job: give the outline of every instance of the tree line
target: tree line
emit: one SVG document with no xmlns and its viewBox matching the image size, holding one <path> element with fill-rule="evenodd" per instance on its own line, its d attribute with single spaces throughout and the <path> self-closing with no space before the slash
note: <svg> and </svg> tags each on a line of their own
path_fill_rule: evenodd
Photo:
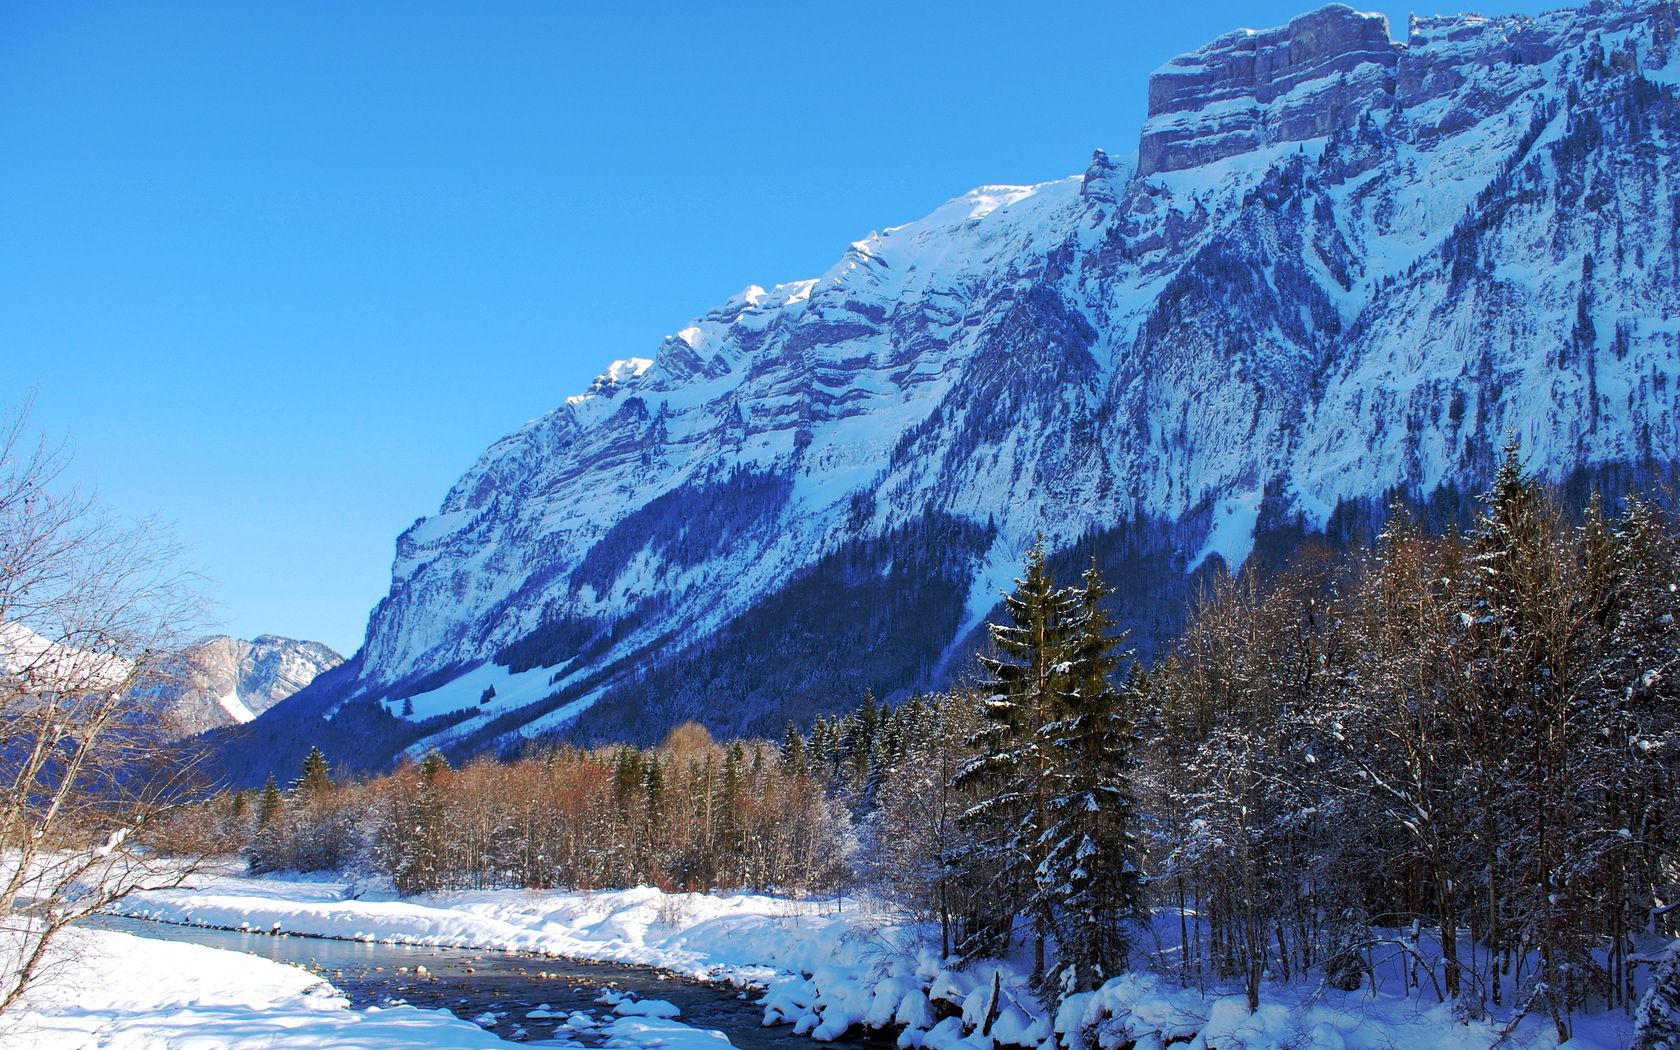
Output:
<svg viewBox="0 0 1680 1050">
<path fill-rule="evenodd" d="M 248 844 L 253 868 L 361 866 L 390 875 L 401 892 L 487 886 L 729 888 L 799 892 L 864 886 L 935 931 L 947 959 L 995 957 L 1025 948 L 1047 1003 L 1095 986 L 1130 967 L 1162 968 L 1189 982 L 1240 987 L 1257 1008 L 1268 981 L 1318 980 L 1348 990 L 1373 980 L 1378 955 L 1405 959 L 1408 984 L 1474 1017 L 1493 1005 L 1548 1017 L 1565 1040 L 1580 1009 L 1633 1005 L 1638 967 L 1661 965 L 1672 985 L 1677 964 L 1660 950 L 1680 934 L 1680 703 L 1680 541 L 1654 505 L 1634 497 L 1613 517 L 1596 500 L 1567 512 L 1510 450 L 1470 530 L 1431 535 L 1398 510 L 1369 550 L 1305 550 L 1285 572 L 1221 577 L 1197 605 L 1181 640 L 1149 670 L 1135 662 L 1109 617 L 1106 586 L 1093 566 L 1076 587 L 1057 588 L 1036 546 L 967 685 L 886 708 L 868 697 L 855 713 L 789 729 L 781 742 L 713 743 L 697 725 L 679 727 L 659 748 L 561 748 L 506 764 L 482 759 L 455 771 L 435 755 L 367 784 L 333 785 L 318 754 L 290 791 L 218 799 L 221 833 Z"/>
<path fill-rule="evenodd" d="M 300 775 L 285 791 L 271 778 L 261 791 L 222 794 L 184 819 L 176 834 L 199 850 L 243 849 L 254 873 L 282 870 L 334 870 L 388 876 L 403 895 L 456 889 L 521 888 L 600 889 L 652 885 L 668 890 L 746 889 L 803 891 L 838 887 L 843 871 L 835 844 L 846 840 L 845 817 L 811 778 L 792 771 L 775 746 L 758 740 L 719 745 L 696 723 L 676 727 L 659 747 L 560 748 L 511 763 L 482 758 L 455 770 L 435 751 L 379 779 L 334 783 L 325 755 L 313 748 Z"/>
<path fill-rule="evenodd" d="M 1469 534 L 1430 536 L 1398 513 L 1372 549 L 1344 559 L 1319 552 L 1269 582 L 1247 574 L 1222 582 L 1197 612 L 1176 650 L 1150 675 L 1145 776 L 1156 903 L 1175 911 L 1182 935 L 1175 966 L 1188 975 L 1238 976 L 1256 1004 L 1262 979 L 1315 972 L 1344 987 L 1358 985 L 1377 941 L 1416 952 L 1422 926 L 1432 929 L 1441 958 L 1440 975 L 1422 965 L 1411 972 L 1471 1015 L 1499 1004 L 1549 1014 L 1563 1041 L 1574 1009 L 1629 1003 L 1642 948 L 1679 933 L 1669 905 L 1680 886 L 1680 812 L 1675 805 L 1680 683 L 1680 548 L 1654 507 L 1636 497 L 1614 518 L 1594 499 L 1572 517 L 1522 468 L 1512 447 Z"/>
<path fill-rule="evenodd" d="M 1014 945 L 1030 948 L 1047 1000 L 1134 966 L 1162 968 L 1191 983 L 1239 986 L 1257 1008 L 1267 981 L 1318 981 L 1349 990 L 1374 980 L 1377 959 L 1403 959 L 1408 983 L 1471 1018 L 1493 1007 L 1545 1017 L 1566 1040 L 1581 1009 L 1635 1007 L 1641 967 L 1655 971 L 1641 1016 L 1680 1018 L 1680 667 L 1680 538 L 1654 504 L 1634 496 L 1613 516 L 1595 499 L 1569 509 L 1523 468 L 1512 446 L 1469 529 L 1431 535 L 1398 507 L 1370 549 L 1303 551 L 1285 572 L 1221 577 L 1197 605 L 1179 642 L 1146 672 L 1104 630 L 1100 579 L 1057 592 L 1034 551 L 974 686 L 885 717 L 871 709 L 815 727 L 812 737 L 838 753 L 830 789 L 862 802 L 858 872 L 939 931 L 946 952 L 999 955 Z"/>
</svg>

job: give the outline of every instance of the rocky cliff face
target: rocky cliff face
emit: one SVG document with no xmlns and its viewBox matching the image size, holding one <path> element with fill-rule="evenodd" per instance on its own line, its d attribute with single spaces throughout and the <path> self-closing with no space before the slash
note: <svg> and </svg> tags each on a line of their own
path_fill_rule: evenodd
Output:
<svg viewBox="0 0 1680 1050">
<path fill-rule="evenodd" d="M 374 612 L 359 668 L 292 709 L 392 724 L 389 741 L 477 750 L 545 732 L 645 738 L 688 716 L 727 731 L 777 731 L 783 720 L 942 680 L 960 662 L 1035 531 L 1065 550 L 1090 547 L 1111 567 L 1142 635 L 1170 627 L 1187 572 L 1218 559 L 1233 566 L 1278 537 L 1341 529 L 1396 491 L 1439 503 L 1483 480 L 1508 432 L 1554 478 L 1581 469 L 1624 478 L 1671 470 L 1680 441 L 1680 65 L 1673 57 L 1676 5 L 1665 0 L 1496 19 L 1471 16 L 1414 20 L 1404 46 L 1389 42 L 1381 19 L 1333 5 L 1273 30 L 1234 33 L 1166 64 L 1150 81 L 1150 111 L 1136 162 L 1097 154 L 1082 175 L 1029 187 L 983 187 L 949 201 L 920 221 L 861 239 L 820 279 L 748 290 L 666 338 L 650 359 L 616 363 L 586 392 L 495 444 L 430 515 L 399 538 L 391 592 Z"/>
<path fill-rule="evenodd" d="M 248 641 L 225 636 L 210 637 L 191 647 L 171 674 L 171 684 L 150 691 L 149 698 L 158 705 L 160 718 L 175 733 L 191 735 L 226 726 L 248 722 L 310 684 L 319 674 L 341 664 L 344 658 L 322 643 L 264 635 Z"/>
<path fill-rule="evenodd" d="M 1197 167 L 1257 149 L 1319 138 L 1355 123 L 1365 115 L 1386 113 L 1394 107 L 1398 65 L 1406 49 L 1390 41 L 1386 17 L 1335 4 L 1294 19 L 1286 26 L 1262 31 L 1238 30 L 1193 53 L 1174 58 L 1150 77 L 1148 118 L 1140 140 L 1138 173 L 1143 176 Z"/>
</svg>

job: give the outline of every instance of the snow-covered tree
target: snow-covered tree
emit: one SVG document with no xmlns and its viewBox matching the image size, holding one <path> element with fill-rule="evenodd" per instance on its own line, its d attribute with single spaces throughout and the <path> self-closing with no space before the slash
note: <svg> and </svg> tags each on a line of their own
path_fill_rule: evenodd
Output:
<svg viewBox="0 0 1680 1050">
<path fill-rule="evenodd" d="M 893 902 L 914 919 L 939 925 L 941 957 L 949 957 L 966 935 L 961 924 L 970 911 L 965 882 L 950 859 L 965 856 L 973 841 L 970 832 L 957 820 L 973 801 L 972 793 L 952 786 L 956 773 L 974 754 L 966 742 L 976 728 L 977 706 L 975 697 L 959 691 L 899 709 L 905 719 L 903 753 L 884 773 L 859 863 L 867 880 L 886 899 Z"/>
<path fill-rule="evenodd" d="M 1072 614 L 1052 719 L 1038 730 L 1048 759 L 1049 798 L 1041 833 L 1044 855 L 1035 873 L 1037 909 L 1051 913 L 1058 940 L 1058 971 L 1047 990 L 1063 995 L 1093 989 L 1125 968 L 1131 948 L 1126 924 L 1143 912 L 1143 879 L 1138 865 L 1137 812 L 1132 780 L 1137 742 L 1134 721 L 1140 697 L 1134 690 L 1120 691 L 1112 678 L 1133 653 L 1118 651 L 1126 636 L 1114 632 L 1102 602 L 1109 593 L 1094 565 L 1087 571 Z"/>
<path fill-rule="evenodd" d="M 1680 1050 L 1680 941 L 1668 949 L 1652 976 L 1650 985 L 1636 1008 L 1633 1050 Z"/>
<path fill-rule="evenodd" d="M 1004 600 L 1009 623 L 988 625 L 995 653 L 980 659 L 987 677 L 980 709 L 981 726 L 968 741 L 977 754 L 956 773 L 955 787 L 975 791 L 979 798 L 960 818 L 975 840 L 954 859 L 971 885 L 985 888 L 971 895 L 974 914 L 966 924 L 967 939 L 960 949 L 969 954 L 1000 955 L 1008 947 L 1018 918 L 1026 913 L 1031 921 L 1035 978 L 1045 973 L 1045 949 L 1052 918 L 1035 893 L 1036 878 L 1050 845 L 1044 835 L 1053 788 L 1049 775 L 1053 760 L 1042 728 L 1056 719 L 1069 670 L 1068 647 L 1078 618 L 1075 597 L 1053 585 L 1042 540 L 1028 552 L 1026 574 Z"/>
</svg>

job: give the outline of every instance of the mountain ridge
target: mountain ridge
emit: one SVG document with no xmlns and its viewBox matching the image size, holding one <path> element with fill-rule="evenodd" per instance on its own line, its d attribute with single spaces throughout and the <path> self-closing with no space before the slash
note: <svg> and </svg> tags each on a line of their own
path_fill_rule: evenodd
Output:
<svg viewBox="0 0 1680 1050">
<path fill-rule="evenodd" d="M 587 391 L 495 443 L 429 515 L 399 537 L 391 591 L 374 610 L 354 674 L 333 677 L 334 698 L 304 697 L 303 707 L 386 724 L 406 748 L 502 749 L 543 733 L 644 736 L 687 716 L 738 733 L 836 708 L 868 688 L 887 694 L 940 684 L 1039 531 L 1061 550 L 1105 536 L 1141 579 L 1129 597 L 1147 607 L 1205 566 L 1240 564 L 1271 537 L 1324 532 L 1363 503 L 1468 488 L 1487 476 L 1506 433 L 1517 433 L 1542 474 L 1671 472 L 1680 414 L 1680 234 L 1680 64 L 1672 60 L 1677 7 L 1666 1 L 1583 6 L 1537 16 L 1413 18 L 1405 45 L 1391 43 L 1381 19 L 1331 4 L 1274 30 L 1232 32 L 1157 69 L 1135 162 L 1096 152 L 1082 174 L 1026 187 L 981 187 L 950 199 L 923 219 L 857 240 L 821 278 L 746 290 L 666 338 L 651 357 L 615 361 Z M 876 675 L 853 673 L 834 654 L 861 645 L 879 660 Z"/>
</svg>

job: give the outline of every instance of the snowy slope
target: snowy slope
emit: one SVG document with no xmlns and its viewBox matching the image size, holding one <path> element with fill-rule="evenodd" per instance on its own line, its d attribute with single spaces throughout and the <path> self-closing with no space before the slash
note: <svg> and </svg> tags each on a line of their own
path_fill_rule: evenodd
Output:
<svg viewBox="0 0 1680 1050">
<path fill-rule="evenodd" d="M 613 363 L 588 391 L 494 444 L 430 515 L 399 537 L 390 593 L 373 612 L 358 674 L 289 710 L 332 713 L 378 703 L 399 719 L 407 697 L 426 726 L 390 737 L 413 749 L 443 741 L 471 751 L 542 731 L 645 737 L 695 715 L 723 730 L 765 732 L 861 695 L 935 684 L 962 660 L 964 642 L 1036 531 L 1062 549 L 1093 536 L 1147 607 L 1210 557 L 1237 564 L 1268 537 L 1321 529 L 1398 489 L 1419 499 L 1480 484 L 1509 431 L 1552 477 L 1580 468 L 1631 478 L 1671 469 L 1680 443 L 1680 112 L 1675 3 L 1647 1 L 1523 16 L 1414 18 L 1405 45 L 1389 42 L 1383 20 L 1334 4 L 1273 30 L 1234 32 L 1157 70 L 1136 161 L 1096 154 L 1083 174 L 1027 187 L 985 186 L 949 200 L 923 219 L 861 238 L 820 278 L 745 291 L 664 339 L 652 356 Z M 501 675 L 520 684 L 481 705 L 482 689 Z"/>
</svg>

